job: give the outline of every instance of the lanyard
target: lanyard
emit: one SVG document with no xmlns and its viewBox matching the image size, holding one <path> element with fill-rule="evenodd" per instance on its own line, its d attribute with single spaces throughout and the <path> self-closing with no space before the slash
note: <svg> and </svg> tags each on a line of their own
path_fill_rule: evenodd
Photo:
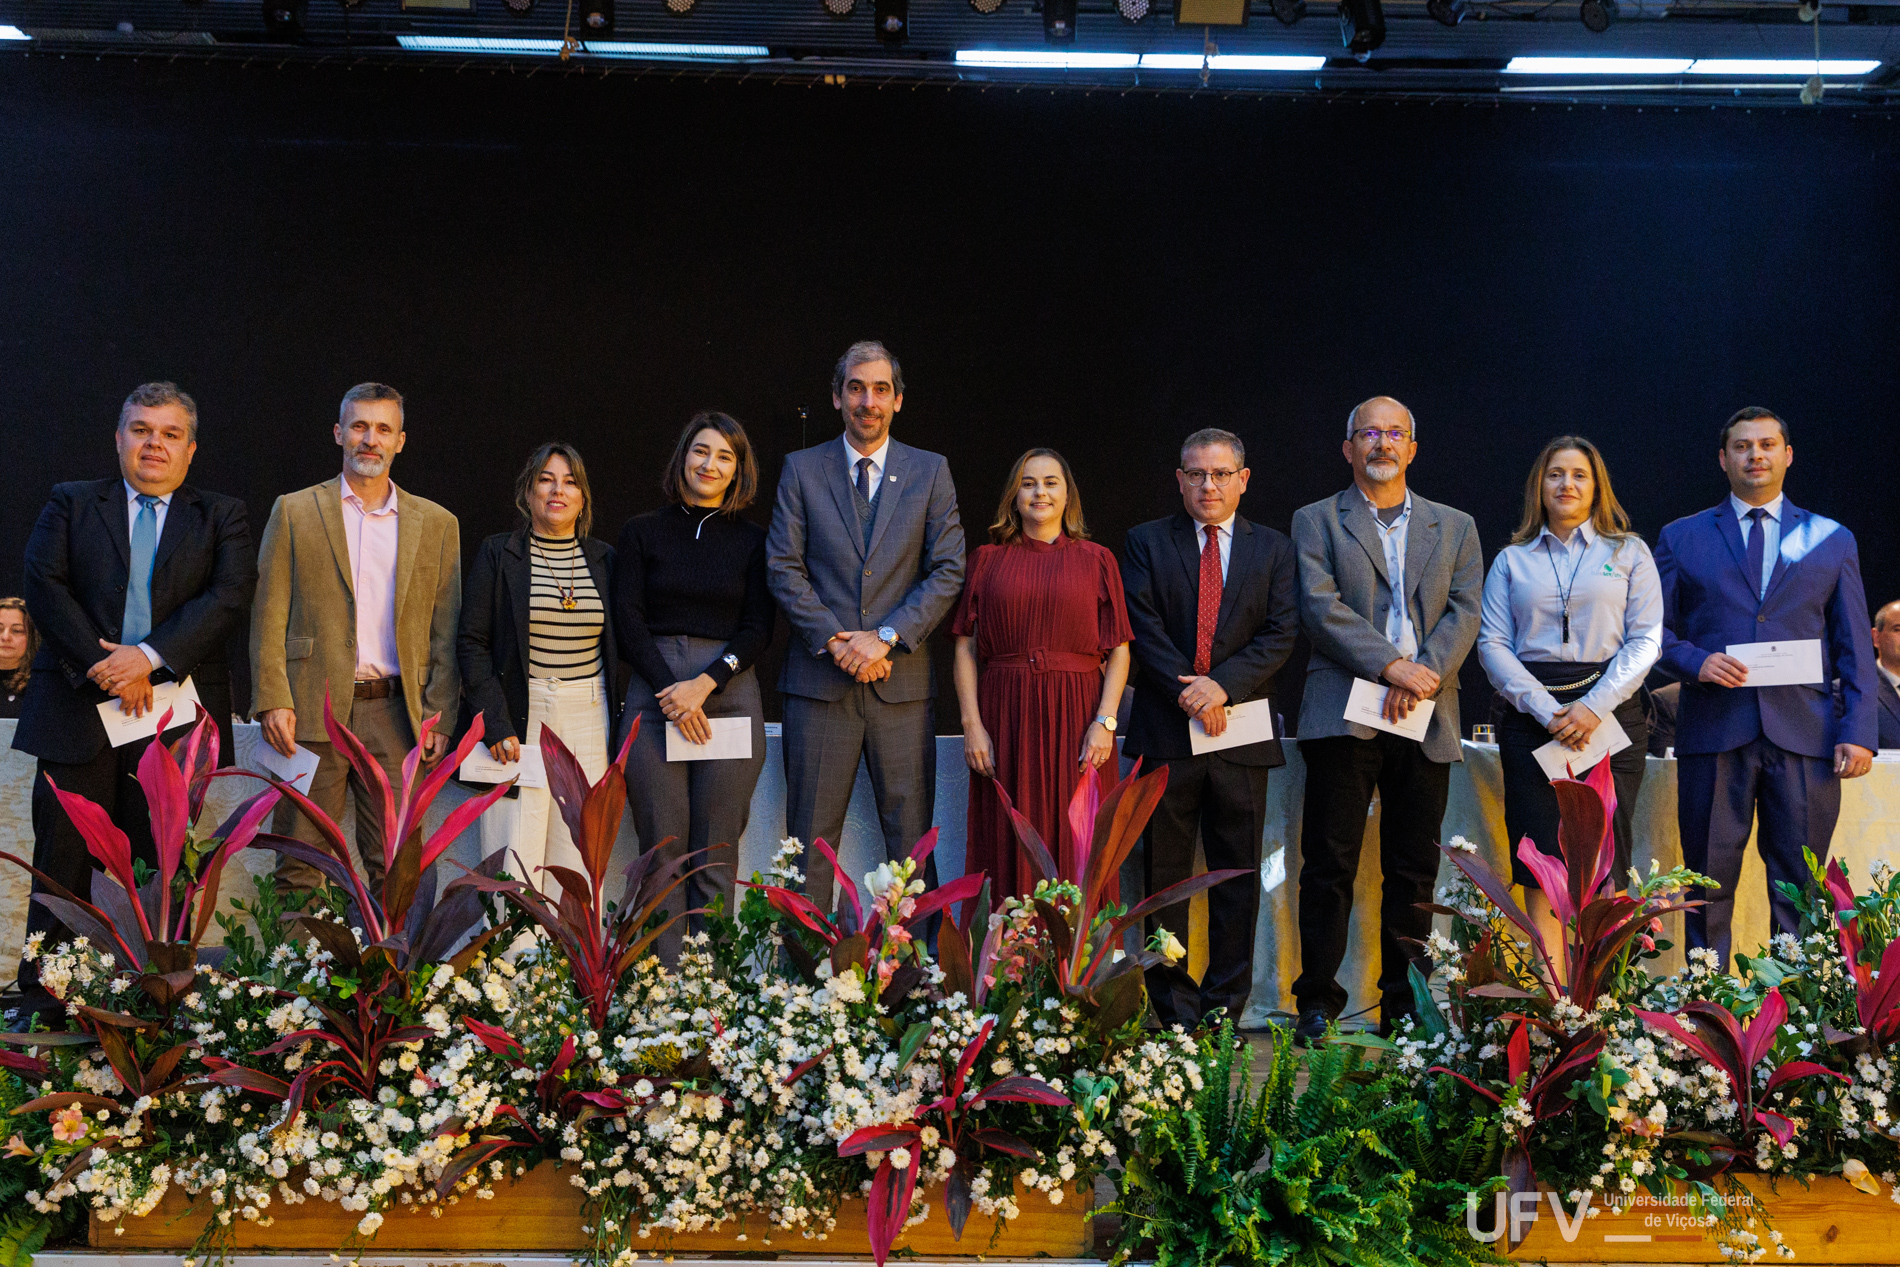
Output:
<svg viewBox="0 0 1900 1267">
<path fill-rule="evenodd" d="M 1545 542 L 1547 556 L 1552 568 L 1553 578 L 1562 607 L 1562 643 L 1570 643 L 1570 599 L 1581 564 L 1588 550 L 1588 543 L 1578 554 L 1568 585 L 1562 579 L 1558 571 L 1553 551 L 1550 546 L 1550 542 L 1547 538 Z"/>
</svg>

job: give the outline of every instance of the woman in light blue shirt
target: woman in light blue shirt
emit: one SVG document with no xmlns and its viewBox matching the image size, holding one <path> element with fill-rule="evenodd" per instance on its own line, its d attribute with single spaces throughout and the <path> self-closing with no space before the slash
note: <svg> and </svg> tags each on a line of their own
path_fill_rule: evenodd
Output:
<svg viewBox="0 0 1900 1267">
<path fill-rule="evenodd" d="M 1509 545 L 1495 558 L 1484 585 L 1479 653 L 1486 675 L 1507 706 L 1498 729 L 1514 880 L 1525 887 L 1528 907 L 1552 946 L 1561 945 L 1549 904 L 1517 856 L 1518 842 L 1528 835 L 1545 854 L 1559 856 L 1557 799 L 1533 752 L 1553 740 L 1581 751 L 1604 720 L 1614 715 L 1631 742 L 1609 758 L 1616 790 L 1614 887 L 1624 886 L 1630 864 L 1633 809 L 1644 773 L 1647 733 L 1639 688 L 1659 654 L 1663 603 L 1654 559 L 1614 496 L 1606 466 L 1596 446 L 1580 436 L 1559 436 L 1545 445 L 1526 482 L 1523 518 Z"/>
</svg>

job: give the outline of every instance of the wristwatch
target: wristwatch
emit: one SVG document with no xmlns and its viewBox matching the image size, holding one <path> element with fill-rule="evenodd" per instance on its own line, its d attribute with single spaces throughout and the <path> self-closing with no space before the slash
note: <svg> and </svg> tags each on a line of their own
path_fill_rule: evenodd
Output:
<svg viewBox="0 0 1900 1267">
<path fill-rule="evenodd" d="M 1105 730 L 1112 734 L 1117 730 L 1117 721 L 1114 715 L 1098 715 L 1095 719 L 1095 724 L 1101 725 Z"/>
<path fill-rule="evenodd" d="M 894 648 L 899 641 L 899 635 L 895 629 L 887 625 L 878 627 L 875 632 L 878 639 Z"/>
<path fill-rule="evenodd" d="M 722 661 L 733 673 L 737 673 L 740 668 L 740 662 L 737 656 L 731 653 L 727 653 L 721 657 Z"/>
</svg>

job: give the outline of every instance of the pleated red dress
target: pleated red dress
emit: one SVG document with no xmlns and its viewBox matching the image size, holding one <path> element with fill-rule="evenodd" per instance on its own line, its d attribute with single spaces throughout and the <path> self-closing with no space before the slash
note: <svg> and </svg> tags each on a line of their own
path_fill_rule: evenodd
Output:
<svg viewBox="0 0 1900 1267">
<path fill-rule="evenodd" d="M 1081 744 L 1099 706 L 1105 654 L 1132 639 L 1117 562 L 1108 548 L 1063 536 L 1048 544 L 1025 538 L 1009 544 L 981 546 L 968 560 L 966 586 L 951 627 L 957 637 L 975 636 L 980 669 L 978 692 L 981 719 L 994 747 L 996 782 L 972 773 L 965 872 L 984 871 L 992 878 L 994 900 L 1030 893 L 1039 875 L 1017 843 L 995 788 L 999 782 L 1068 872 L 1076 847 L 1067 823 L 1067 805 L 1078 781 Z"/>
</svg>

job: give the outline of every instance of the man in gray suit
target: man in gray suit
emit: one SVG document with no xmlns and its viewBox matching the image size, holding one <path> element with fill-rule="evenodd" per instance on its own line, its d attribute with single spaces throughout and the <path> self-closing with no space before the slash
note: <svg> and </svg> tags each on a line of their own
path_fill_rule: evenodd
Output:
<svg viewBox="0 0 1900 1267">
<path fill-rule="evenodd" d="M 1405 477 L 1417 449 L 1411 412 L 1394 399 L 1376 396 L 1352 410 L 1342 451 L 1353 469 L 1353 487 L 1296 511 L 1291 528 L 1298 559 L 1302 626 L 1312 644 L 1297 734 L 1306 768 L 1298 906 L 1302 970 L 1293 987 L 1299 1013 L 1297 1036 L 1310 1043 L 1343 1011 L 1348 995 L 1335 978 L 1344 956 L 1362 840 L 1374 788 L 1381 799 L 1380 859 L 1383 878 L 1379 979 L 1383 1031 L 1414 1008 L 1406 969 L 1420 954 L 1404 942 L 1426 938 L 1431 916 L 1415 904 L 1431 900 L 1438 866 L 1437 840 L 1447 800 L 1450 762 L 1461 760 L 1457 673 L 1479 634 L 1483 566 L 1476 526 L 1468 515 L 1412 494 Z M 1386 720 L 1401 721 L 1424 699 L 1436 702 L 1423 743 L 1345 720 L 1344 713 L 1355 677 L 1384 684 Z"/>
<path fill-rule="evenodd" d="M 934 678 L 925 642 L 962 590 L 965 550 L 954 490 L 945 458 L 889 439 L 890 424 L 904 402 L 899 361 L 879 342 L 855 343 L 836 364 L 832 400 L 844 419 L 844 436 L 786 457 L 767 545 L 770 588 L 795 631 L 782 674 L 788 832 L 806 843 L 807 894 L 829 911 L 835 891 L 831 867 L 810 845 L 815 838 L 839 841 L 861 756 L 868 765 L 888 858 L 901 859 L 931 826 L 934 803 Z M 934 887 L 934 859 L 923 878 Z"/>
</svg>

